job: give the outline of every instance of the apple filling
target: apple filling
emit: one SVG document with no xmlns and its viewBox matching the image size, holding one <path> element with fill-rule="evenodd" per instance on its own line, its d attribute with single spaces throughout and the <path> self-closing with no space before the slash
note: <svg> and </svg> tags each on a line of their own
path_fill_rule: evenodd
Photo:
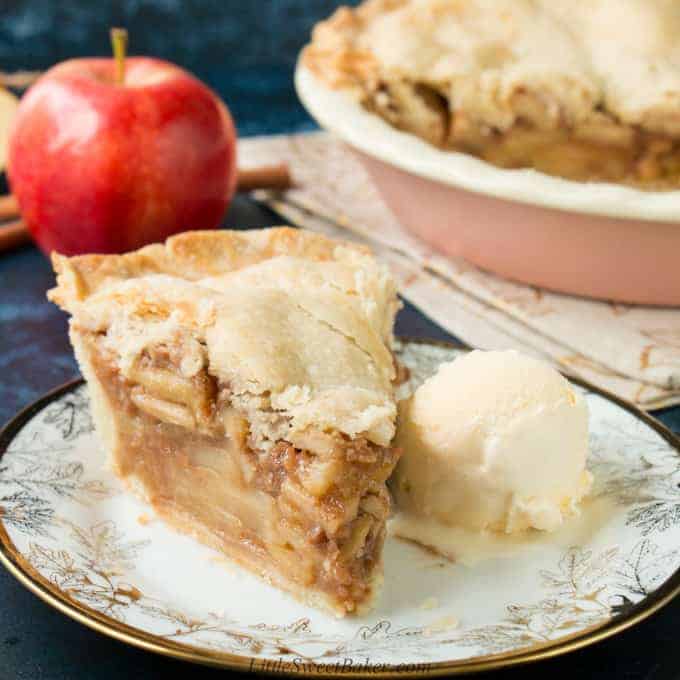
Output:
<svg viewBox="0 0 680 680">
<path fill-rule="evenodd" d="M 267 395 L 251 395 L 258 412 L 237 404 L 229 385 L 221 383 L 201 364 L 186 365 L 181 346 L 156 345 L 124 363 L 104 340 L 105 334 L 76 330 L 72 336 L 84 365 L 90 365 L 88 380 L 108 406 L 107 413 L 113 414 L 113 464 L 115 472 L 147 500 L 164 520 L 225 554 L 253 572 L 306 601 L 325 604 L 341 615 L 361 609 L 373 594 L 375 576 L 379 571 L 389 499 L 385 484 L 398 458 L 394 449 L 377 445 L 360 436 L 354 440 L 338 432 L 308 430 L 289 439 L 266 436 L 282 430 L 280 415 L 267 407 Z"/>
<path fill-rule="evenodd" d="M 362 104 L 366 109 L 379 115 L 396 128 L 412 133 L 439 147 L 468 153 L 503 168 L 533 168 L 548 174 L 580 181 L 608 181 L 633 184 L 652 189 L 673 187 L 680 183 L 680 142 L 669 136 L 647 132 L 634 126 L 622 124 L 609 114 L 600 111 L 583 123 L 571 126 L 554 122 L 544 103 L 525 91 L 517 91 L 512 102 L 513 109 L 519 114 L 515 125 L 503 131 L 481 124 L 463 112 L 453 112 L 446 97 L 433 87 L 404 80 L 381 81 L 374 84 L 369 81 L 364 84 Z"/>
</svg>

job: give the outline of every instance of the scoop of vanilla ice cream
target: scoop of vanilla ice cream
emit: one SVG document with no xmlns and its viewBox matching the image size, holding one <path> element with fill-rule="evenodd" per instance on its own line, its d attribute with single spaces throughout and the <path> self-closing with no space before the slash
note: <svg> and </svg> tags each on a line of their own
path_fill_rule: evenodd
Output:
<svg viewBox="0 0 680 680">
<path fill-rule="evenodd" d="M 588 450 L 588 413 L 585 401 L 559 373 L 546 363 L 511 351 L 473 351 L 443 366 L 407 400 L 401 403 L 397 445 L 402 447 L 403 454 L 391 483 L 399 510 L 447 525 L 512 533 L 530 528 L 555 530 L 566 517 L 577 512 L 577 504 L 590 489 L 592 477 L 585 467 Z"/>
</svg>

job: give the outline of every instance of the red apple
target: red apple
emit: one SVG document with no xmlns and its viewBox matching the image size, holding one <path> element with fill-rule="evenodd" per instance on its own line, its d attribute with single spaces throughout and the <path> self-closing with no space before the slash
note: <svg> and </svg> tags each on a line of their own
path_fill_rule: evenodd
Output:
<svg viewBox="0 0 680 680">
<path fill-rule="evenodd" d="M 46 254 L 54 250 L 64 254 L 124 252 L 188 229 L 213 229 L 220 224 L 236 186 L 236 137 L 233 122 L 225 105 L 206 85 L 174 64 L 151 58 L 127 58 L 124 79 L 119 85 L 115 74 L 121 63 L 110 59 L 71 59 L 52 68 L 38 80 L 21 101 L 10 140 L 8 160 L 8 176 L 23 217 L 37 244 Z"/>
</svg>

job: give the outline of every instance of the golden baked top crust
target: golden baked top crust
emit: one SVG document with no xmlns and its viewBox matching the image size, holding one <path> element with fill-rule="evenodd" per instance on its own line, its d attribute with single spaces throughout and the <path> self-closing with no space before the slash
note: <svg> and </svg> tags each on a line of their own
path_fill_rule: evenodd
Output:
<svg viewBox="0 0 680 680">
<path fill-rule="evenodd" d="M 57 276 L 57 287 L 50 292 L 50 299 L 64 308 L 69 302 L 82 300 L 111 281 L 163 273 L 190 280 L 195 280 L 236 270 L 281 255 L 287 255 L 317 261 L 328 261 L 336 259 L 336 251 L 340 244 L 315 233 L 286 227 L 240 231 L 189 231 L 170 237 L 164 244 L 153 244 L 123 255 L 87 255 L 68 258 L 54 252 L 52 259 Z M 342 244 L 342 250 L 370 256 L 370 250 L 354 244 Z"/>
<path fill-rule="evenodd" d="M 376 86 L 381 79 L 422 83 L 445 97 L 452 112 L 462 112 L 475 122 L 503 132 L 522 120 L 542 129 L 590 123 L 634 125 L 647 132 L 680 137 L 680 3 L 671 0 L 441 0 L 367 0 L 356 9 L 340 8 L 330 19 L 316 26 L 312 41 L 302 58 L 307 66 L 332 86 L 363 90 Z"/>
<path fill-rule="evenodd" d="M 375 261 L 368 250 L 300 230 L 281 228 L 242 232 L 188 232 L 128 254 L 116 256 L 93 255 L 69 258 L 52 255 L 58 284 L 47 296 L 72 315 L 72 326 L 101 335 L 124 369 L 149 347 L 161 345 L 181 348 L 182 370 L 190 374 L 203 366 L 248 407 L 261 411 L 266 401 L 271 441 L 284 438 L 289 441 L 308 429 L 336 431 L 354 437 L 361 435 L 380 445 L 387 445 L 393 436 L 396 411 L 392 390 L 394 368 L 389 346 L 398 303 L 394 283 L 385 267 Z"/>
</svg>

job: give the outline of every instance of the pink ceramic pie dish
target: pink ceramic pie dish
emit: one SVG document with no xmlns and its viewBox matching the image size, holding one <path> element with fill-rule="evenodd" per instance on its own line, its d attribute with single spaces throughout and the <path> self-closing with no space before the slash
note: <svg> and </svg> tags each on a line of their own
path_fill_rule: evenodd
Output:
<svg viewBox="0 0 680 680">
<path fill-rule="evenodd" d="M 653 305 L 680 305 L 680 191 L 651 192 L 615 184 L 577 182 L 549 176 L 536 171 L 501 169 L 466 154 L 441 150 L 410 134 L 399 131 L 366 110 L 348 93 L 329 89 L 300 63 L 295 74 L 296 88 L 303 105 L 321 126 L 337 135 L 357 152 L 385 201 L 401 224 L 444 254 L 463 257 L 479 266 L 511 279 L 565 293 L 629 303 Z"/>
</svg>

